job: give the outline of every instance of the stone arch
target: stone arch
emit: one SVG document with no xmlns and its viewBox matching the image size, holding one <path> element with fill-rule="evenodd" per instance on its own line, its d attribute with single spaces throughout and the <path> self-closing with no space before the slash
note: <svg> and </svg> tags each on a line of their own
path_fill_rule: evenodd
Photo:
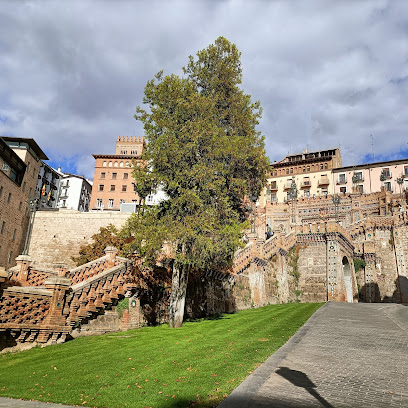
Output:
<svg viewBox="0 0 408 408">
<path fill-rule="evenodd" d="M 346 295 L 347 302 L 352 303 L 353 303 L 353 292 L 352 277 L 352 273 L 350 263 L 347 257 L 343 255 L 342 262 L 344 280 Z"/>
</svg>

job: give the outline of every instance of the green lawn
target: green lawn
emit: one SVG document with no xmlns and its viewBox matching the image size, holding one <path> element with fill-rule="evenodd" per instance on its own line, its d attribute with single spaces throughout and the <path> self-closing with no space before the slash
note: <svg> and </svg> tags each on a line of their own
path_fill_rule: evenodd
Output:
<svg viewBox="0 0 408 408">
<path fill-rule="evenodd" d="M 218 319 L 187 322 L 179 329 L 169 329 L 166 325 L 145 328 L 124 332 L 77 339 L 64 344 L 43 348 L 35 348 L 24 352 L 0 355 L 0 396 L 55 402 L 92 407 L 143 407 L 166 408 L 195 406 L 200 407 L 214 407 L 226 396 L 249 374 L 290 338 L 322 304 L 286 304 L 275 305 L 223 315 Z"/>
</svg>

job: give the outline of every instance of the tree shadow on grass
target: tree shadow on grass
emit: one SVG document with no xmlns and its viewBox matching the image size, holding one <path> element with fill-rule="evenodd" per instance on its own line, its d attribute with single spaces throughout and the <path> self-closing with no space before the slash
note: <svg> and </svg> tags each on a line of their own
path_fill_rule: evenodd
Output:
<svg viewBox="0 0 408 408">
<path fill-rule="evenodd" d="M 215 314 L 210 316 L 201 318 L 189 318 L 184 321 L 187 322 L 198 322 L 210 320 L 223 320 L 230 319 L 229 315 L 227 314 Z"/>
</svg>

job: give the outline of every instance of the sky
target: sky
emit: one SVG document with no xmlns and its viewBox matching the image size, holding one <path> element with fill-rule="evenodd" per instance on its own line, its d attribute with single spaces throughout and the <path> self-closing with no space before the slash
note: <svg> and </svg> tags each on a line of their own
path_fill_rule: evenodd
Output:
<svg viewBox="0 0 408 408">
<path fill-rule="evenodd" d="M 33 138 L 49 157 L 49 165 L 93 179 L 94 163 L 93 153 L 114 154 L 117 135 L 143 135 L 143 125 L 133 118 L 137 106 L 142 104 L 144 86 L 159 71 L 181 75 L 190 55 L 194 55 L 221 36 L 236 44 L 241 54 L 243 77 L 242 89 L 262 104 L 264 114 L 258 127 L 265 137 L 266 152 L 271 162 L 280 160 L 288 153 L 340 147 L 344 165 L 408 158 L 408 2 L 404 0 L 356 0 L 258 1 L 254 0 L 134 1 L 126 0 L 16 1 L 2 0 L 0 8 L 0 135 Z"/>
</svg>

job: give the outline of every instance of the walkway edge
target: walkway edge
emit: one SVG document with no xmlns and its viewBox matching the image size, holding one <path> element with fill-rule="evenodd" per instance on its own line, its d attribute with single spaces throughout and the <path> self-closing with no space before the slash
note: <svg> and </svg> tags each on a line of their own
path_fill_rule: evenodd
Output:
<svg viewBox="0 0 408 408">
<path fill-rule="evenodd" d="M 317 310 L 293 336 L 281 347 L 274 353 L 259 367 L 255 370 L 236 388 L 232 392 L 228 397 L 217 406 L 217 408 L 234 408 L 238 407 L 243 408 L 250 408 L 250 402 L 253 397 L 271 375 L 278 367 L 280 362 L 291 352 L 307 333 L 309 329 L 322 311 L 328 307 L 330 303 L 326 303 Z"/>
</svg>

